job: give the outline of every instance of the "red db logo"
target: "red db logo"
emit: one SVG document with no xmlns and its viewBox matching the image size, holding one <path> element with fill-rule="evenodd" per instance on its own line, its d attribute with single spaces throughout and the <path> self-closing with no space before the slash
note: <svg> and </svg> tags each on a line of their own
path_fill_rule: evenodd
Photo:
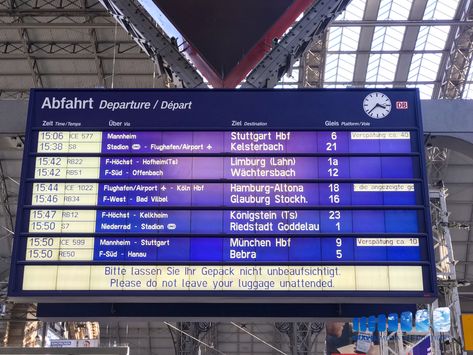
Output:
<svg viewBox="0 0 473 355">
<path fill-rule="evenodd" d="M 396 101 L 396 109 L 401 110 L 407 110 L 408 108 L 408 102 L 406 101 Z"/>
</svg>

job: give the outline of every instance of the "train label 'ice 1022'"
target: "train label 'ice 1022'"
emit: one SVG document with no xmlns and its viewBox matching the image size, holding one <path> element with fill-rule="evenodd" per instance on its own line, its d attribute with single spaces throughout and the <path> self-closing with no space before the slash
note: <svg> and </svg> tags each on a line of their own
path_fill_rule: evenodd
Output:
<svg viewBox="0 0 473 355">
<path fill-rule="evenodd" d="M 334 297 L 343 302 L 372 302 L 378 297 L 395 302 L 429 301 L 435 297 L 435 281 L 418 96 L 414 89 L 378 91 L 365 90 L 238 91 L 148 90 L 33 90 L 31 94 L 17 224 L 9 292 L 12 297 L 39 301 L 88 299 L 105 300 L 111 296 L 123 302 L 140 299 L 166 300 L 178 296 L 190 302 L 211 297 L 249 301 L 297 299 L 306 302 L 328 302 Z M 387 98 L 381 115 L 379 101 L 372 108 L 367 97 Z M 396 102 L 408 103 L 397 110 Z"/>
</svg>

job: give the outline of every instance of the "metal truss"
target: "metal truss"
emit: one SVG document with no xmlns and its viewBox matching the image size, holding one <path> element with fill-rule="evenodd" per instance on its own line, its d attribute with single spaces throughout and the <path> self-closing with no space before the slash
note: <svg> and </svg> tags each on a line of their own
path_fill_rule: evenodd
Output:
<svg viewBox="0 0 473 355">
<path fill-rule="evenodd" d="M 87 59 L 95 60 L 99 77 L 99 86 L 105 86 L 103 71 L 99 54 L 101 50 L 105 51 L 109 48 L 113 48 L 113 44 L 106 44 L 103 49 L 99 48 L 93 22 L 96 17 L 101 17 L 101 23 L 115 25 L 106 11 L 102 9 L 100 3 L 83 0 L 0 0 L 0 28 L 13 30 L 17 28 L 20 41 L 4 41 L 0 42 L 1 59 L 18 60 L 26 59 L 32 79 L 32 86 L 36 88 L 45 87 L 44 76 L 40 71 L 38 61 L 40 59 L 49 59 L 54 56 L 57 60 L 61 58 L 61 53 L 63 59 L 71 59 L 70 55 L 74 53 L 82 56 L 87 53 Z M 36 42 L 31 39 L 29 29 L 38 28 L 53 28 L 57 23 L 65 23 L 70 28 L 77 25 L 93 24 L 89 31 L 91 39 L 88 43 L 70 43 Z M 25 98 L 25 89 L 10 89 L 0 92 L 0 99 Z"/>
<path fill-rule="evenodd" d="M 100 0 L 103 5 L 113 16 L 116 20 L 132 37 L 156 64 L 160 68 L 171 77 L 173 76 L 165 69 L 164 61 L 176 75 L 182 80 L 183 86 L 188 88 L 207 87 L 204 83 L 203 79 L 200 75 L 187 60 L 177 47 L 157 26 L 147 15 L 144 9 L 139 6 L 132 0 Z"/>
<path fill-rule="evenodd" d="M 420 343 L 425 339 L 431 336 L 430 334 L 424 336 L 420 335 L 414 335 L 404 334 L 399 328 L 398 331 L 390 333 L 386 332 L 382 332 L 379 334 L 380 338 L 379 346 L 380 348 L 379 355 L 408 355 L 413 353 L 413 349 Z M 440 355 L 441 353 L 439 348 L 432 345 L 432 337 L 431 340 L 431 351 L 427 354 L 436 355 Z"/>
<path fill-rule="evenodd" d="M 377 20 L 376 18 L 371 20 L 363 20 L 335 21 L 331 23 L 330 27 L 367 27 L 390 26 L 410 27 L 427 26 L 461 26 L 466 27 L 472 25 L 466 21 L 454 20 L 424 20 L 421 18 L 415 19 L 411 19 L 418 16 L 413 16 L 411 11 L 411 15 L 408 20 Z M 414 0 L 420 3 L 426 0 Z M 370 0 L 373 1 L 379 1 L 377 0 Z M 417 6 L 412 6 L 415 8 Z"/>
<path fill-rule="evenodd" d="M 285 322 L 283 323 L 276 323 L 275 326 L 280 332 L 287 335 L 289 339 L 289 343 L 292 355 L 315 355 L 323 352 L 316 347 L 317 343 L 317 338 L 324 328 L 326 324 L 315 322 L 310 323 L 308 322 L 297 322 L 293 323 Z"/>
<path fill-rule="evenodd" d="M 444 173 L 447 168 L 447 164 L 449 152 L 448 148 L 441 148 L 434 146 L 427 139 L 426 149 L 427 171 L 430 183 L 435 184 L 441 183 L 443 179 Z"/>
<path fill-rule="evenodd" d="M 15 29 L 52 28 L 113 28 L 115 25 L 114 21 L 104 9 L 100 7 L 100 3 L 94 1 L 84 6 L 83 0 L 0 0 L 0 29 Z M 100 22 L 95 23 L 90 21 L 90 18 L 97 18 L 100 17 Z"/>
<path fill-rule="evenodd" d="M 458 291 L 458 282 L 456 274 L 456 261 L 453 254 L 453 249 L 449 226 L 450 226 L 449 217 L 446 201 L 448 195 L 448 191 L 441 182 L 439 186 L 430 188 L 430 197 L 434 245 L 436 260 L 437 279 L 439 291 L 439 303 L 450 308 L 452 316 L 452 324 L 449 338 L 445 336 L 439 344 L 442 354 L 449 354 L 454 355 L 465 354 L 463 351 L 463 335 L 462 330 L 460 301 Z"/>
<path fill-rule="evenodd" d="M 6 345 L 13 347 L 24 347 L 25 328 L 26 321 L 36 321 L 36 306 L 32 304 L 14 303 L 7 303 L 6 313 L 8 322 L 7 321 L 5 332 L 5 337 Z"/>
<path fill-rule="evenodd" d="M 25 87 L 43 87 L 54 86 L 58 76 L 77 76 L 88 77 L 89 85 L 96 87 L 110 87 L 110 77 L 127 75 L 134 76 L 153 76 L 153 85 L 164 86 L 183 86 L 159 56 L 151 56 L 156 63 L 153 70 L 138 73 L 126 72 L 106 72 L 105 65 L 105 60 L 117 60 L 137 60 L 150 61 L 149 54 L 142 49 L 147 45 L 130 40 L 108 41 L 100 40 L 101 34 L 98 30 L 104 28 L 123 31 L 115 20 L 99 1 L 93 0 L 0 0 L 0 29 L 17 30 L 18 38 L 0 40 L 0 59 L 11 61 L 16 60 L 26 60 L 29 70 L 25 72 L 9 71 L 1 74 L 9 81 L 8 76 L 16 76 L 21 77 L 30 76 L 32 80 L 31 84 L 23 80 L 23 84 L 16 88 L 12 87 L 0 88 L 0 99 L 23 99 L 28 98 L 28 93 Z M 94 71 L 79 72 L 75 71 L 65 72 L 61 70 L 54 72 L 41 72 L 42 61 L 51 59 L 68 61 L 73 60 L 88 60 L 96 66 Z M 88 35 L 89 39 L 53 41 L 44 40 L 36 41 L 33 31 L 37 29 L 59 30 L 76 30 L 83 35 Z M 149 61 L 145 66 L 149 68 Z"/>
<path fill-rule="evenodd" d="M 439 293 L 440 304 L 450 308 L 453 320 L 450 337 L 453 340 L 447 339 L 442 339 L 448 341 L 440 341 L 434 334 L 433 343 L 436 354 L 444 353 L 448 354 L 457 355 L 462 354 L 462 346 L 463 342 L 460 315 L 461 317 L 460 301 L 458 291 L 458 282 L 456 274 L 456 268 L 457 262 L 454 257 L 453 250 L 453 245 L 450 233 L 450 227 L 459 227 L 455 222 L 449 221 L 449 213 L 447 209 L 446 199 L 448 195 L 448 191 L 445 187 L 443 181 L 446 170 L 449 153 L 448 149 L 432 146 L 427 138 L 426 147 L 426 152 L 427 168 L 429 179 L 431 186 L 429 187 L 434 249 L 436 264 L 436 270 Z M 430 307 L 431 311 L 438 306 L 439 302 L 435 302 L 434 307 Z"/>
<path fill-rule="evenodd" d="M 5 10 L 14 11 L 26 11 L 30 10 L 34 11 L 35 17 L 39 10 L 40 11 L 48 12 L 52 13 L 55 11 L 63 13 L 64 12 L 77 10 L 78 11 L 83 11 L 81 0 L 16 0 L 14 4 L 9 0 L 0 0 L 0 13 Z M 99 9 L 104 16 L 105 14 L 108 18 L 108 13 L 101 8 L 98 1 L 89 2 L 87 9 L 88 12 L 91 9 Z"/>
<path fill-rule="evenodd" d="M 12 242 L 12 234 L 14 229 L 15 224 L 12 209 L 11 211 L 9 196 L 6 181 L 6 177 L 2 162 L 0 159 L 0 207 L 2 212 L 3 218 L 2 224 L 3 230 L 1 234 L 4 235 L 4 231 L 8 232 L 5 237 L 8 241 L 8 248 L 11 252 Z"/>
<path fill-rule="evenodd" d="M 323 84 L 323 77 L 325 64 L 326 52 L 326 43 L 327 31 L 318 39 L 310 46 L 301 58 L 301 69 L 300 75 L 302 75 L 301 81 L 302 83 L 302 87 L 317 88 L 322 88 Z"/>
<path fill-rule="evenodd" d="M 16 89 L 0 90 L 0 100 L 27 100 L 29 97 L 29 90 L 25 89 L 19 89 L 21 88 Z"/>
<path fill-rule="evenodd" d="M 456 28 L 452 27 L 449 42 L 451 44 L 448 55 L 444 56 L 441 67 L 444 70 L 438 73 L 441 80 L 439 85 L 435 89 L 433 97 L 443 99 L 455 99 L 462 98 L 473 57 L 473 27 L 470 23 L 470 26 L 459 26 Z M 473 16 L 473 3 L 469 0 L 462 0 L 459 5 L 459 10 L 456 15 L 459 21 L 464 23 Z"/>
<path fill-rule="evenodd" d="M 103 67 L 102 59 L 98 55 L 98 43 L 96 29 L 92 27 L 88 30 L 90 39 L 90 47 L 92 48 L 92 52 L 96 68 L 98 79 L 98 85 L 103 88 L 106 88 L 106 80 Z M 94 18 L 90 15 L 86 16 L 86 18 L 89 23 L 92 24 L 94 23 Z M 87 8 L 87 0 L 82 0 L 82 7 L 86 12 Z"/>
<path fill-rule="evenodd" d="M 30 41 L 29 35 L 26 29 L 21 27 L 17 30 L 19 30 L 19 35 L 21 39 L 21 45 L 24 52 L 26 56 L 27 61 L 30 68 L 34 87 L 37 88 L 43 88 L 43 82 L 41 76 L 39 72 L 38 65 L 37 61 L 29 55 L 29 50 L 28 48 Z M 22 16 L 18 16 L 16 17 L 11 17 L 12 21 L 16 22 L 22 25 L 24 21 Z M 16 0 L 11 0 L 10 3 L 11 9 L 16 8 Z"/>
<path fill-rule="evenodd" d="M 247 88 L 273 88 L 281 78 L 293 65 L 296 60 L 301 57 L 314 40 L 322 35 L 330 22 L 344 10 L 350 0 L 328 0 L 326 1 L 317 1 L 292 28 L 273 48 L 253 70 L 251 71 L 242 87 Z"/>
<path fill-rule="evenodd" d="M 0 51 L 2 58 L 11 59 L 24 59 L 26 54 L 35 59 L 93 59 L 97 57 L 101 59 L 149 59 L 144 53 L 137 43 L 132 41 L 126 41 L 108 42 L 104 41 L 98 42 L 96 38 L 89 41 L 53 42 L 54 41 L 46 42 L 37 41 L 29 43 L 26 53 L 22 42 L 0 41 Z"/>
<path fill-rule="evenodd" d="M 220 353 L 216 348 L 216 328 L 214 324 L 206 322 L 178 322 L 174 327 L 172 324 L 165 322 L 167 325 L 173 341 L 176 355 L 212 354 L 216 354 Z"/>
<path fill-rule="evenodd" d="M 369 85 L 393 87 L 407 87 L 421 85 L 434 87 L 432 98 L 461 98 L 466 84 L 470 84 L 472 79 L 468 80 L 473 54 L 473 8 L 471 0 L 460 0 L 455 18 L 442 20 L 423 20 L 428 0 L 414 0 L 410 9 L 409 16 L 406 20 L 377 20 L 381 0 L 367 0 L 365 9 L 361 20 L 340 20 L 332 21 L 328 27 L 361 27 L 357 50 L 325 51 L 324 57 L 329 54 L 356 55 L 355 65 L 353 71 L 353 79 L 344 81 L 324 82 L 324 68 L 322 67 L 320 73 L 304 70 L 299 81 L 290 84 L 301 87 L 321 87 L 325 84 L 352 87 L 363 87 Z M 367 71 L 370 58 L 373 54 L 382 55 L 398 55 L 397 63 L 392 81 L 367 81 Z M 411 63 L 414 55 L 435 54 L 442 56 L 438 74 L 435 79 L 426 81 L 410 78 Z M 440 50 L 416 49 L 417 41 L 421 28 L 434 26 L 451 26 L 452 30 L 446 42 L 446 49 Z M 405 28 L 404 34 L 399 50 L 371 50 L 375 28 L 400 26 Z M 314 82 L 314 75 L 320 75 L 322 82 Z M 317 43 L 315 47 L 317 52 L 323 44 Z M 301 63 L 304 69 L 304 57 Z M 325 58 L 321 58 L 323 66 Z"/>
</svg>

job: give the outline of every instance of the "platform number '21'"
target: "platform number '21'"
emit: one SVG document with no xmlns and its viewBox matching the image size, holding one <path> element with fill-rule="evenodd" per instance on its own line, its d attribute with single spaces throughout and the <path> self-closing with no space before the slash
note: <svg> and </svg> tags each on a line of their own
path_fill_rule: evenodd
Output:
<svg viewBox="0 0 473 355">
<path fill-rule="evenodd" d="M 338 177 L 339 175 L 339 162 L 338 158 L 330 157 L 327 160 L 329 164 L 329 168 L 327 171 L 330 177 Z M 326 151 L 329 152 L 336 152 L 337 150 L 337 133 L 333 131 L 330 135 L 330 137 L 331 141 L 327 142 L 326 143 Z"/>
<path fill-rule="evenodd" d="M 326 145 L 326 151 L 337 151 L 337 142 L 336 144 L 337 137 L 337 133 L 335 132 L 331 132 L 330 139 L 331 137 L 331 142 L 327 142 Z"/>
</svg>

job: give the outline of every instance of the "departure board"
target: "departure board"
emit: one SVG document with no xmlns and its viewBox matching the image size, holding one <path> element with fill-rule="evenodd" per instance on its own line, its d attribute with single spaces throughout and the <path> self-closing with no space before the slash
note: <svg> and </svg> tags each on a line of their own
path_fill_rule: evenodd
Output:
<svg viewBox="0 0 473 355">
<path fill-rule="evenodd" d="M 83 299 L 104 301 L 177 300 L 188 302 L 230 299 L 235 302 L 355 302 L 360 303 L 429 301 L 435 297 L 435 273 L 423 152 L 423 139 L 418 95 L 415 89 L 352 90 L 35 90 L 31 92 L 9 293 L 12 298 L 45 302 Z"/>
</svg>

